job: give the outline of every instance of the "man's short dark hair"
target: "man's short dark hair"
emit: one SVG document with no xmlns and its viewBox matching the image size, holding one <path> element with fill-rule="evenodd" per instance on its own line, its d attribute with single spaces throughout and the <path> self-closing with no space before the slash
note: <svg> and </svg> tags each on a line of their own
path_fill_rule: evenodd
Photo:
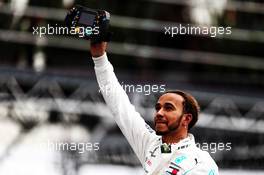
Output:
<svg viewBox="0 0 264 175">
<path fill-rule="evenodd" d="M 195 125 L 198 120 L 198 116 L 200 111 L 200 107 L 196 99 L 190 94 L 180 90 L 168 90 L 170 91 L 166 91 L 164 94 L 168 93 L 172 93 L 177 94 L 183 97 L 184 101 L 183 102 L 183 112 L 186 114 L 190 114 L 192 115 L 192 119 L 188 126 L 188 130 L 189 130 Z"/>
</svg>

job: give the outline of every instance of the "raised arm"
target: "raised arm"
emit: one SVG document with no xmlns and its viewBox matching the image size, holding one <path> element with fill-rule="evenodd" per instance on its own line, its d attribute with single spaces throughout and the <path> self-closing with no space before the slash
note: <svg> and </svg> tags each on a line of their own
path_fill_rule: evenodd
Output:
<svg viewBox="0 0 264 175">
<path fill-rule="evenodd" d="M 96 77 L 101 91 L 107 105 L 111 110 L 115 120 L 124 135 L 125 136 L 143 165 L 145 157 L 145 151 L 147 150 L 148 146 L 152 140 L 157 138 L 157 137 L 154 131 L 149 129 L 149 127 L 139 113 L 135 110 L 134 106 L 130 103 L 129 99 L 126 93 L 121 86 L 116 77 L 114 73 L 113 68 L 107 57 L 106 52 L 107 42 L 100 43 L 91 45 L 91 53 L 94 61 Z"/>
</svg>

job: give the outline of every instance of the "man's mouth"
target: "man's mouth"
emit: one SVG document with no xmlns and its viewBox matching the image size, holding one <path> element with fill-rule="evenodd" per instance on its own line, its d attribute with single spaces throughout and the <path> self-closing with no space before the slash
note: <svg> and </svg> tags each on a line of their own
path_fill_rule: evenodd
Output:
<svg viewBox="0 0 264 175">
<path fill-rule="evenodd" d="M 154 122 L 157 124 L 155 125 L 160 124 L 168 124 L 166 123 L 168 122 L 164 121 L 159 120 L 159 121 Z"/>
</svg>

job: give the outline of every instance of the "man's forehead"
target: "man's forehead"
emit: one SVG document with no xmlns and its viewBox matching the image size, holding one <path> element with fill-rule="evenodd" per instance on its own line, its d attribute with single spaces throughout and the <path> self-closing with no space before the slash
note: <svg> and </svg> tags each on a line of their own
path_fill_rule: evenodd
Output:
<svg viewBox="0 0 264 175">
<path fill-rule="evenodd" d="M 182 96 L 175 93 L 166 93 L 159 97 L 157 104 L 158 103 L 162 104 L 168 102 L 172 103 L 176 105 L 182 104 L 184 100 L 184 98 Z"/>
</svg>

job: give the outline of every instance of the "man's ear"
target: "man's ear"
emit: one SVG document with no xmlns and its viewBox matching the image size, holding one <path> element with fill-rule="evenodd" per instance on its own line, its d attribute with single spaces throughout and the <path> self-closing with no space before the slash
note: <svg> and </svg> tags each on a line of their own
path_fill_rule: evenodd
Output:
<svg viewBox="0 0 264 175">
<path fill-rule="evenodd" d="M 184 127 L 188 128 L 188 126 L 191 121 L 193 117 L 192 118 L 192 114 L 188 113 L 186 114 L 184 114 L 184 116 L 183 123 Z"/>
</svg>

